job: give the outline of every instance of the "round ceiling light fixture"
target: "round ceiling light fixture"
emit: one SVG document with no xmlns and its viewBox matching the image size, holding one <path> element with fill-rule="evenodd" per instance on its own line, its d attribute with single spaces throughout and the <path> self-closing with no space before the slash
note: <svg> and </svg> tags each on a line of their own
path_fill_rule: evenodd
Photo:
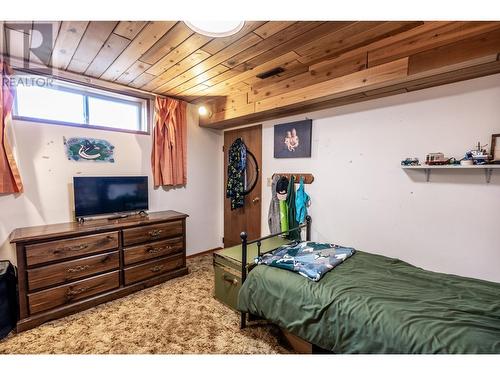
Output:
<svg viewBox="0 0 500 375">
<path fill-rule="evenodd" d="M 221 21 L 205 20 L 203 21 L 184 21 L 187 26 L 197 33 L 207 36 L 212 37 L 225 37 L 233 35 L 239 32 L 243 28 L 245 21 Z"/>
</svg>

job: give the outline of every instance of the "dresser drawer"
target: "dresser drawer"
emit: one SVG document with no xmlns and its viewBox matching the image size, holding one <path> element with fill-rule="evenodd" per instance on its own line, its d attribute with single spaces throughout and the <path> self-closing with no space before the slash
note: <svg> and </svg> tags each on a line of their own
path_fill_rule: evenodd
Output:
<svg viewBox="0 0 500 375">
<path fill-rule="evenodd" d="M 113 250 L 118 248 L 118 232 L 112 232 L 108 233 L 100 234 L 60 240 L 40 243 L 26 246 L 26 257 L 27 265 L 29 266 L 81 256 L 89 255 L 108 250 Z"/>
<path fill-rule="evenodd" d="M 84 277 L 119 268 L 119 252 L 115 251 L 109 253 L 91 256 L 71 261 L 68 261 L 32 269 L 28 270 L 28 285 L 30 291 L 55 285 L 60 284 Z"/>
<path fill-rule="evenodd" d="M 133 284 L 134 283 L 140 281 L 165 273 L 184 266 L 184 258 L 182 254 L 180 254 L 157 260 L 149 262 L 148 263 L 131 267 L 125 269 L 125 285 Z"/>
<path fill-rule="evenodd" d="M 102 275 L 96 276 L 86 279 L 61 286 L 34 293 L 28 294 L 29 309 L 31 314 L 37 313 L 93 296 L 119 287 L 119 271 L 115 271 Z"/>
<path fill-rule="evenodd" d="M 134 228 L 126 229 L 123 230 L 123 241 L 125 246 L 156 240 L 175 237 L 183 235 L 183 223 L 180 219 L 179 221 L 175 221 Z"/>
<path fill-rule="evenodd" d="M 127 265 L 155 258 L 171 255 L 183 251 L 184 247 L 183 237 L 177 237 L 172 239 L 161 241 L 153 242 L 124 249 L 124 264 Z"/>
</svg>

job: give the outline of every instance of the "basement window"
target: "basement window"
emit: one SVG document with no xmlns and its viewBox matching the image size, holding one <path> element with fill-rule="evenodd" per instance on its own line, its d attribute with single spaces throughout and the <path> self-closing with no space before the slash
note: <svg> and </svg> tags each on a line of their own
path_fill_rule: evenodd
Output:
<svg viewBox="0 0 500 375">
<path fill-rule="evenodd" d="M 58 125 L 75 126 L 96 129 L 148 134 L 149 130 L 148 121 L 148 99 L 95 88 L 46 77 L 21 75 L 17 74 L 12 80 L 12 84 L 15 88 L 16 94 L 13 111 L 13 119 L 18 120 Z"/>
</svg>

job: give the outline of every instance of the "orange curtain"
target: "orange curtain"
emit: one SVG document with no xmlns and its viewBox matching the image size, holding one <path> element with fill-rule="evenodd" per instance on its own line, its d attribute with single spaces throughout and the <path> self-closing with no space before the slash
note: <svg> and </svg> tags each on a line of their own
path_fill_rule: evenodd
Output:
<svg viewBox="0 0 500 375">
<path fill-rule="evenodd" d="M 185 185 L 187 181 L 187 122 L 186 113 L 187 103 L 182 101 L 169 98 L 161 98 L 157 97 L 155 101 L 155 125 L 153 135 L 152 168 L 155 187 L 167 185 L 172 186 Z"/>
<path fill-rule="evenodd" d="M 11 87 L 10 78 L 12 71 L 6 62 L 0 61 L 2 84 L 0 95 L 0 182 L 0 194 L 11 193 L 19 193 L 23 191 L 23 187 L 18 169 L 8 139 L 8 131 L 12 125 L 12 110 L 14 95 L 14 89 Z"/>
</svg>

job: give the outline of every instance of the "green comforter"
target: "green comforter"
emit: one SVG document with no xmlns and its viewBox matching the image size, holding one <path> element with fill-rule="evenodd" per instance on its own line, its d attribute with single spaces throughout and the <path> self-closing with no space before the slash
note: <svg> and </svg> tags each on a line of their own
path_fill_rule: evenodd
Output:
<svg viewBox="0 0 500 375">
<path fill-rule="evenodd" d="M 252 270 L 240 291 L 238 304 L 240 310 L 265 318 L 313 344 L 336 353 L 500 353 L 500 284 L 473 279 L 426 271 L 399 260 L 358 251 L 355 255 L 325 275 L 321 281 L 314 282 L 289 271 L 261 265 Z"/>
</svg>

